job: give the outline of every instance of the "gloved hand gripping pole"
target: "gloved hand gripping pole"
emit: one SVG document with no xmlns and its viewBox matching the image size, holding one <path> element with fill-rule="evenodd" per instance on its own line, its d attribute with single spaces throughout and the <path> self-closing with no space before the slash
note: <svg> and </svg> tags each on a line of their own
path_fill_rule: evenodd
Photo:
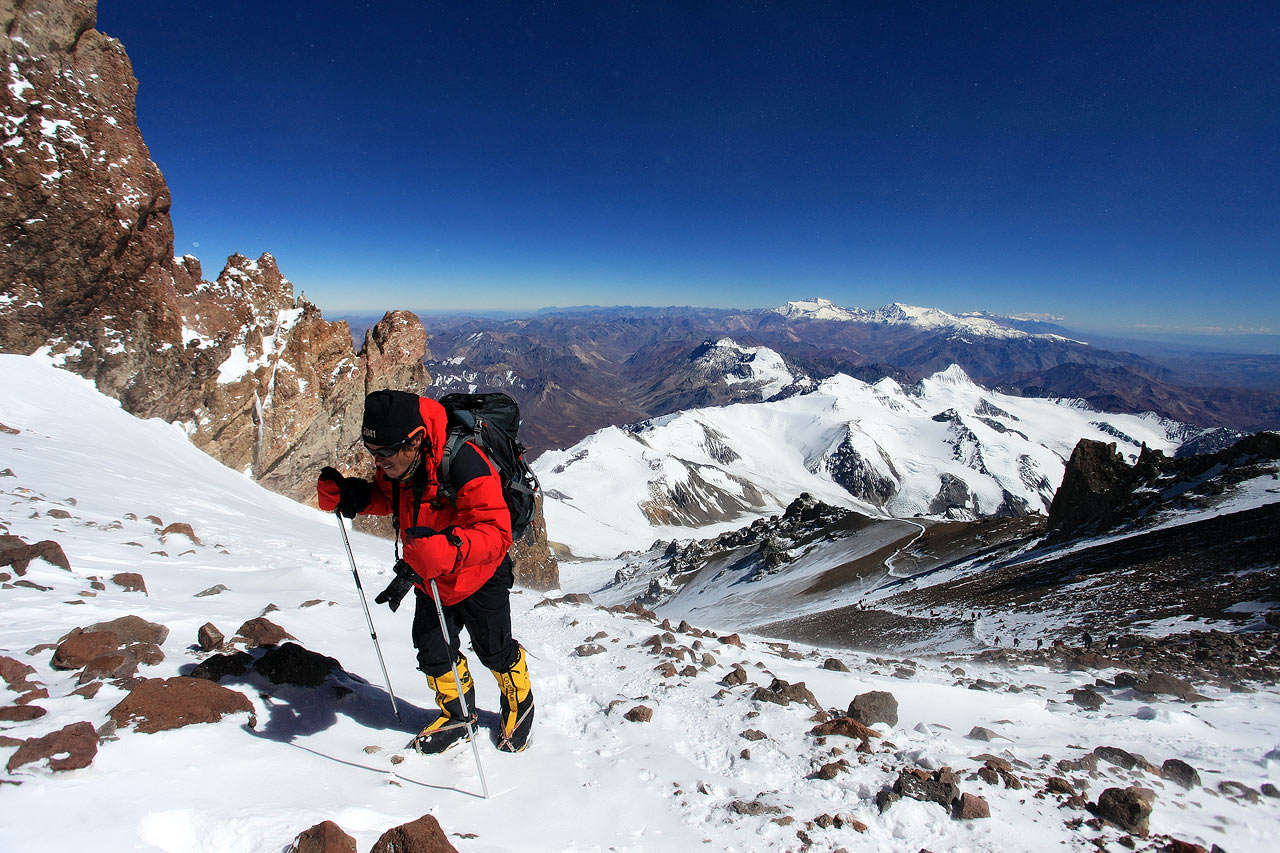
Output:
<svg viewBox="0 0 1280 853">
<path fill-rule="evenodd" d="M 451 657 L 451 667 L 454 683 L 457 687 L 459 701 L 463 716 L 467 721 L 468 739 L 471 743 L 479 777 L 485 799 L 489 798 L 487 785 L 481 764 L 479 751 L 475 736 L 475 728 L 470 719 L 470 710 L 467 706 L 464 689 L 460 680 L 455 659 Z M 436 606 L 441 628 L 442 636 L 448 643 L 450 635 L 446 622 L 443 607 L 438 592 L 436 581 L 432 578 L 430 584 L 433 599 Z"/>
<path fill-rule="evenodd" d="M 386 666 L 381 652 L 376 633 L 355 561 L 341 512 L 336 509 L 334 513 L 337 519 L 346 551 L 355 581 L 362 603 L 372 640 L 384 675 L 393 710 L 398 721 L 403 722 L 397 706 Z"/>
</svg>

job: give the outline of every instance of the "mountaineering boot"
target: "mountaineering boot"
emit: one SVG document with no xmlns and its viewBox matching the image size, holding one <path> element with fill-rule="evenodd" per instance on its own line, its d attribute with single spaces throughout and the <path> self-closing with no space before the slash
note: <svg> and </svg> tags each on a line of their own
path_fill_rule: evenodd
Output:
<svg viewBox="0 0 1280 853">
<path fill-rule="evenodd" d="M 410 743 L 411 748 L 425 754 L 438 754 L 469 736 L 476 722 L 475 691 L 465 658 L 460 654 L 456 662 L 458 678 L 462 684 L 461 697 L 452 670 L 437 677 L 428 676 L 428 684 L 436 692 L 436 702 L 441 711 L 440 715 L 423 729 Z M 466 714 L 462 707 L 465 699 Z"/>
<path fill-rule="evenodd" d="M 521 752 L 528 744 L 534 718 L 534 704 L 525 651 L 522 647 L 516 662 L 507 672 L 492 671 L 500 686 L 500 714 L 501 730 L 495 733 L 495 744 L 500 751 Z"/>
</svg>

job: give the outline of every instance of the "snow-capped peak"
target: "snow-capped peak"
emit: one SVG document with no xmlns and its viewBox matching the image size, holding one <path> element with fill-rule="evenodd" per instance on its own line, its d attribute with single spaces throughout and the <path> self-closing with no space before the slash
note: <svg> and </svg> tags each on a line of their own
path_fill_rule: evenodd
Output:
<svg viewBox="0 0 1280 853">
<path fill-rule="evenodd" d="M 817 297 L 806 300 L 793 301 L 772 310 L 789 320 L 820 320 L 915 327 L 924 330 L 950 330 L 959 335 L 965 334 L 990 338 L 1042 338 L 1064 340 L 1061 336 L 1029 333 L 1004 324 L 988 315 L 973 312 L 957 315 L 938 308 L 914 306 L 898 302 L 891 303 L 873 311 L 856 307 L 848 308 L 841 307 L 826 299 Z"/>
</svg>

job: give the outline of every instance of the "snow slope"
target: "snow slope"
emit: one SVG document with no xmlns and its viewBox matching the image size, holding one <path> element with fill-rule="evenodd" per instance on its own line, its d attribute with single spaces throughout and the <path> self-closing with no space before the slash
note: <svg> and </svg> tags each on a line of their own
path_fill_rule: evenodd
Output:
<svg viewBox="0 0 1280 853">
<path fill-rule="evenodd" d="M 842 374 L 823 381 L 815 392 L 778 401 L 693 410 L 653 419 L 634 429 L 606 428 L 568 449 L 544 452 L 533 464 L 548 498 L 544 508 L 551 538 L 570 547 L 575 554 L 602 557 L 646 548 L 657 539 L 704 538 L 778 512 L 802 492 L 870 514 L 898 517 L 933 514 L 931 507 L 946 477 L 964 482 L 971 498 L 967 506 L 946 514 L 955 519 L 993 513 L 1011 495 L 1033 511 L 1045 512 L 1062 477 L 1066 460 L 1081 437 L 1115 443 L 1132 463 L 1142 444 L 1171 453 L 1181 442 L 1181 426 L 1155 416 L 1098 413 L 1071 401 L 1015 397 L 979 387 L 954 365 L 907 390 L 890 378 L 869 384 Z M 854 498 L 832 475 L 855 452 L 868 476 L 892 485 L 894 494 L 882 507 Z M 720 518 L 722 523 L 705 523 L 693 510 Z M 679 523 L 680 513 L 694 517 L 698 524 Z"/>
<path fill-rule="evenodd" d="M 1280 697 L 1274 687 L 1240 695 L 1205 687 L 1214 701 L 1195 705 L 1117 697 L 1100 713 L 1082 711 L 1063 692 L 1093 678 L 1038 669 L 1004 670 L 966 662 L 962 676 L 945 661 L 901 662 L 773 644 L 746 636 L 743 648 L 676 632 L 665 646 L 697 648 L 696 676 L 663 677 L 654 668 L 665 661 L 640 644 L 661 630 L 643 618 L 565 603 L 542 607 L 535 592 L 514 595 L 515 631 L 529 652 L 539 711 L 535 739 L 528 752 L 512 757 L 480 744 L 490 799 L 483 798 L 471 750 L 463 748 L 433 759 L 390 760 L 433 705 L 408 643 L 410 613 L 375 608 L 373 617 L 405 723 L 394 718 L 334 519 L 264 490 L 195 450 L 179 427 L 133 418 L 83 380 L 32 358 L 0 355 L 0 473 L 0 528 L 28 542 L 55 539 L 69 556 L 71 572 L 36 559 L 23 579 L 48 589 L 7 585 L 0 589 L 0 653 L 31 665 L 50 696 L 34 702 L 49 714 L 29 722 L 0 724 L 5 738 L 33 738 L 85 719 L 99 727 L 125 692 L 108 684 L 91 700 L 73 694 L 77 674 L 50 668 L 50 651 L 28 652 L 78 627 L 132 613 L 170 627 L 164 660 L 139 674 L 169 678 L 191 667 L 197 628 L 210 620 L 227 634 L 274 603 L 270 617 L 311 650 L 335 657 L 354 677 L 355 694 L 335 700 L 331 684 L 309 690 L 224 679 L 253 702 L 257 727 L 241 716 L 152 735 L 123 730 L 101 746 L 92 766 L 62 773 L 31 764 L 0 775 L 0 848 L 7 850 L 279 851 L 321 819 L 336 820 L 366 852 L 385 829 L 433 813 L 461 852 L 587 851 L 934 850 L 1007 851 L 1120 849 L 1118 831 L 1078 825 L 1089 813 L 1060 807 L 1060 795 L 1039 796 L 1055 762 L 1107 744 L 1142 753 L 1154 763 L 1177 756 L 1198 768 L 1208 787 L 1229 779 L 1256 789 L 1278 773 Z M 1097 774 L 1067 773 L 1092 801 L 1107 787 L 1139 783 L 1157 790 L 1152 832 L 1238 852 L 1270 850 L 1280 827 L 1276 806 L 1164 782 L 1102 765 Z M 806 684 L 824 708 L 842 708 L 865 690 L 889 690 L 899 699 L 899 721 L 861 757 L 844 737 L 811 737 L 813 708 L 753 700 L 754 685 L 768 686 L 773 677 Z M 873 798 L 907 767 L 959 769 L 962 789 L 988 799 L 993 818 L 958 822 L 939 805 L 903 799 L 881 815 Z M 391 543 L 353 533 L 352 546 L 370 597 L 386 580 Z M 1014 760 L 1026 787 L 1016 790 L 976 780 L 980 752 Z M 191 523 L 201 544 L 160 530 L 149 517 Z M 109 579 L 123 570 L 142 573 L 149 593 L 127 592 Z M 496 709 L 496 684 L 477 672 L 481 711 Z M 817 767 L 844 758 L 849 767 L 830 780 L 809 777 Z M 736 662 L 752 683 L 726 689 L 719 682 Z M 641 703 L 654 710 L 651 723 L 632 723 L 623 714 Z M 988 744 L 965 737 L 975 725 L 1008 737 Z M 565 567 L 564 590 L 575 590 L 573 567 Z M 822 668 L 835 655 L 850 672 Z M 218 583 L 228 588 L 219 595 L 196 597 Z M 13 745 L 0 747 L 0 763 L 13 756 Z M 840 827 L 816 818 L 842 814 Z M 997 688 L 970 689 L 980 677 Z M 715 630 L 713 613 L 697 627 Z M 579 654 L 592 641 L 602 652 Z"/>
</svg>

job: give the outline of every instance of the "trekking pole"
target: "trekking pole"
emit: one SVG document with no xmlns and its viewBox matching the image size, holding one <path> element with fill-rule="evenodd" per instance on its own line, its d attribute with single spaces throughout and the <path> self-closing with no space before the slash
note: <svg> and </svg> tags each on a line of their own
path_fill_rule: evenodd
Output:
<svg viewBox="0 0 1280 853">
<path fill-rule="evenodd" d="M 474 730 L 470 717 L 470 711 L 467 707 L 464 688 L 460 681 L 455 657 L 451 653 L 451 668 L 455 685 L 457 686 L 460 705 L 464 717 L 467 721 L 468 739 L 471 743 L 475 760 L 485 799 L 489 798 L 487 785 L 481 764 L 479 750 L 474 735 Z M 450 634 L 447 627 L 443 607 L 439 596 L 435 578 L 430 578 L 430 585 L 433 599 L 436 606 L 443 637 L 448 645 L 450 640 Z"/>
<path fill-rule="evenodd" d="M 343 519 L 339 510 L 335 510 L 334 514 L 337 519 L 346 551 L 361 600 L 370 632 L 384 676 L 393 709 L 398 721 L 403 722 L 397 706 L 386 666 L 381 652 L 376 633 L 355 561 Z"/>
</svg>

